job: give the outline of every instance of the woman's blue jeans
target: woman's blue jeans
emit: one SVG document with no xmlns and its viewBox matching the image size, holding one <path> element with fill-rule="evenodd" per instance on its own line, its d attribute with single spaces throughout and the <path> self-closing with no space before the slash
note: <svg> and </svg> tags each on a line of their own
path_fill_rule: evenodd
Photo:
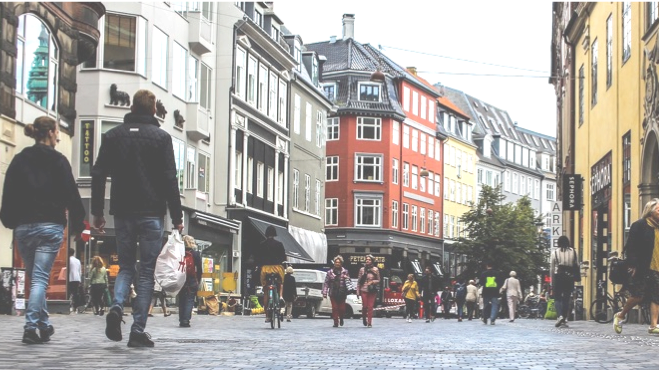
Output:
<svg viewBox="0 0 659 370">
<path fill-rule="evenodd" d="M 30 279 L 30 292 L 25 314 L 26 320 L 24 330 L 45 330 L 50 324 L 46 301 L 46 294 L 52 268 L 55 259 L 62 244 L 64 227 L 63 225 L 52 223 L 34 223 L 20 225 L 14 229 L 14 238 L 17 243 L 20 254 L 26 269 L 26 274 Z"/>
<path fill-rule="evenodd" d="M 156 260 L 163 247 L 164 221 L 162 217 L 122 217 L 114 216 L 116 239 L 120 269 L 115 281 L 114 294 L 111 310 L 117 308 L 123 312 L 123 306 L 129 294 L 131 284 L 135 278 L 137 257 L 139 252 L 139 275 L 135 284 L 137 296 L 132 302 L 133 318 L 134 322 L 131 328 L 131 332 L 143 333 L 145 329 L 154 286 L 154 272 Z"/>
</svg>

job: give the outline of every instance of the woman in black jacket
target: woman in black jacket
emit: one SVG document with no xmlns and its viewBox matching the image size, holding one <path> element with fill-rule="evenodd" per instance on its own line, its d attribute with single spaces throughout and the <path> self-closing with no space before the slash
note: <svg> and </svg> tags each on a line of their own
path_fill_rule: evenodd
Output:
<svg viewBox="0 0 659 370">
<path fill-rule="evenodd" d="M 67 224 L 67 209 L 69 218 L 70 234 L 78 236 L 85 229 L 84 222 L 85 211 L 68 160 L 54 149 L 58 142 L 59 131 L 57 122 L 49 117 L 43 116 L 36 119 L 33 124 L 27 124 L 24 130 L 25 135 L 34 139 L 36 144 L 26 148 L 14 157 L 7 170 L 4 185 L 0 218 L 6 227 L 14 230 L 13 234 L 30 280 L 30 294 L 25 316 L 23 343 L 34 344 L 49 341 L 54 329 L 50 322 L 46 304 L 46 293 L 53 264 L 62 244 L 64 231 Z"/>
</svg>

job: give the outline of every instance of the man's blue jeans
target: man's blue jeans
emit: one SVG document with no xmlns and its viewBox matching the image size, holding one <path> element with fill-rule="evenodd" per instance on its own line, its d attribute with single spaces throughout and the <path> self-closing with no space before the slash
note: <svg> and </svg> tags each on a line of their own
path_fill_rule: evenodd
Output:
<svg viewBox="0 0 659 370">
<path fill-rule="evenodd" d="M 197 294 L 198 286 L 191 286 L 186 283 L 184 287 L 180 291 L 178 295 L 179 301 L 178 303 L 179 307 L 179 324 L 189 324 L 191 319 L 192 312 L 194 304 L 194 300 Z"/>
<path fill-rule="evenodd" d="M 139 275 L 134 286 L 138 297 L 132 300 L 133 322 L 131 332 L 143 333 L 145 328 L 154 286 L 154 272 L 156 260 L 164 245 L 163 238 L 164 221 L 162 217 L 142 217 L 136 216 L 120 217 L 114 216 L 117 250 L 120 269 L 115 282 L 114 295 L 111 310 L 117 308 L 123 312 L 123 306 L 129 294 L 131 284 L 135 280 L 137 256 L 139 250 Z"/>
<path fill-rule="evenodd" d="M 498 316 L 499 306 L 499 297 L 495 296 L 490 298 L 484 298 L 483 320 L 487 320 L 487 314 L 489 313 L 491 322 L 494 322 Z"/>
<path fill-rule="evenodd" d="M 14 229 L 14 238 L 17 242 L 19 251 L 26 268 L 26 276 L 30 276 L 30 293 L 25 315 L 26 319 L 25 330 L 45 330 L 50 324 L 46 301 L 46 293 L 53 264 L 63 241 L 64 226 L 53 223 L 34 223 L 20 225 Z"/>
</svg>

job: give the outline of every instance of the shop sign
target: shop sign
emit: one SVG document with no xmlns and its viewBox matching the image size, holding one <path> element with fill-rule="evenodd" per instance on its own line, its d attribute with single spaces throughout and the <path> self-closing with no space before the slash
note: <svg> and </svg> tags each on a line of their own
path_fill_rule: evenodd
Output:
<svg viewBox="0 0 659 370">
<path fill-rule="evenodd" d="M 346 255 L 344 260 L 345 266 L 361 266 L 365 264 L 366 254 L 360 254 L 358 255 Z M 388 264 L 387 257 L 391 256 L 379 255 L 374 255 L 374 263 L 379 269 L 385 268 Z"/>
<path fill-rule="evenodd" d="M 591 168 L 591 180 L 590 178 L 591 195 L 594 195 L 604 190 L 611 185 L 611 173 L 612 169 L 611 160 L 611 153 L 609 153 Z"/>
<path fill-rule="evenodd" d="M 563 176 L 563 211 L 577 211 L 581 210 L 582 204 L 582 192 L 583 180 L 580 174 L 568 174 Z"/>
<path fill-rule="evenodd" d="M 81 154 L 81 169 L 84 175 L 89 175 L 91 171 L 93 156 L 94 134 L 94 121 L 82 121 L 81 144 L 80 152 Z"/>
</svg>

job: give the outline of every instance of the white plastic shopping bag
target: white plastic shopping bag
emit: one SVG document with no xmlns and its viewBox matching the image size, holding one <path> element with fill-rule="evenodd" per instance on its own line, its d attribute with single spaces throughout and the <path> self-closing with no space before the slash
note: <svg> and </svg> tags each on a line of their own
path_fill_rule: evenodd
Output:
<svg viewBox="0 0 659 370">
<path fill-rule="evenodd" d="M 169 296 L 175 296 L 184 285 L 186 280 L 185 261 L 185 248 L 180 234 L 177 230 L 173 230 L 157 259 L 154 274 L 154 279 Z"/>
</svg>

